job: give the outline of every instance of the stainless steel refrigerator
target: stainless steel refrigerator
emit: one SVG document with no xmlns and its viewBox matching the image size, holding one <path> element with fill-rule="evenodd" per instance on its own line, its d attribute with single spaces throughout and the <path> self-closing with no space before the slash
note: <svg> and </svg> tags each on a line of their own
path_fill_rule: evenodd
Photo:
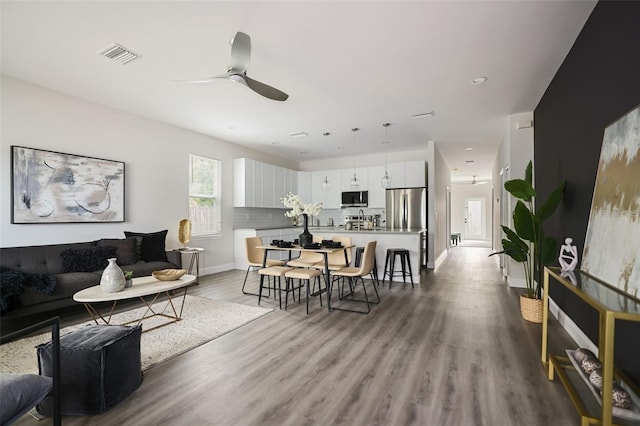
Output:
<svg viewBox="0 0 640 426">
<path fill-rule="evenodd" d="M 402 189 L 386 189 L 386 228 L 391 230 L 421 232 L 420 237 L 420 259 L 421 267 L 427 267 L 427 193 L 426 188 L 404 188 Z"/>
</svg>

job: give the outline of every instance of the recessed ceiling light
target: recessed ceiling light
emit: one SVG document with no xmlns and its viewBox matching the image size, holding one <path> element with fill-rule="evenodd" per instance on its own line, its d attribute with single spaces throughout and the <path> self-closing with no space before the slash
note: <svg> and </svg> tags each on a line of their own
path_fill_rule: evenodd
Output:
<svg viewBox="0 0 640 426">
<path fill-rule="evenodd" d="M 292 137 L 304 137 L 309 135 L 308 133 L 304 132 L 296 132 L 298 133 L 293 133 L 289 135 Z"/>
<path fill-rule="evenodd" d="M 467 147 L 463 149 L 466 151 L 470 151 L 474 149 L 471 147 Z"/>
<path fill-rule="evenodd" d="M 483 76 L 484 77 L 473 78 L 475 79 L 471 80 L 471 84 L 476 85 L 482 84 L 488 80 L 488 78 Z"/>
<path fill-rule="evenodd" d="M 430 111 L 430 112 L 421 113 L 417 114 L 413 114 L 411 117 L 414 119 L 418 119 L 422 118 L 433 117 L 434 115 L 434 111 Z"/>
</svg>

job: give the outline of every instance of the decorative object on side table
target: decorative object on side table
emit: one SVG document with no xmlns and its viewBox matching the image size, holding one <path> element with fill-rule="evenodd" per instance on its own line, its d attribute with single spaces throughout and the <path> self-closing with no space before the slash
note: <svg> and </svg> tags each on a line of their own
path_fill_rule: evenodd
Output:
<svg viewBox="0 0 640 426">
<path fill-rule="evenodd" d="M 292 210 L 285 212 L 285 216 L 294 218 L 302 215 L 304 230 L 299 236 L 299 244 L 303 247 L 313 242 L 313 237 L 308 228 L 308 215 L 316 215 L 322 210 L 322 203 L 303 203 L 298 195 L 294 195 L 290 191 L 285 198 L 281 198 L 281 203 L 286 207 Z"/>
<path fill-rule="evenodd" d="M 183 248 L 188 248 L 187 245 L 191 239 L 191 233 L 192 225 L 190 220 L 185 218 L 180 221 L 179 223 L 178 236 L 178 240 L 183 244 Z"/>
<path fill-rule="evenodd" d="M 555 239 L 544 235 L 542 223 L 555 212 L 562 199 L 566 182 L 562 182 L 550 195 L 544 203 L 536 203 L 539 207 L 537 211 L 534 210 L 534 200 L 536 192 L 533 186 L 532 161 L 530 161 L 527 166 L 524 179 L 516 179 L 505 182 L 504 187 L 511 195 L 518 199 L 513 214 L 514 231 L 503 224 L 502 229 L 507 238 L 502 240 L 503 250 L 490 255 L 505 253 L 515 261 L 523 264 L 527 288 L 527 295 L 521 295 L 521 312 L 525 320 L 538 323 L 542 323 L 542 307 L 541 290 L 543 265 L 553 262 L 557 249 L 557 243 Z M 532 303 L 537 306 L 536 310 L 527 309 Z"/>
<path fill-rule="evenodd" d="M 109 264 L 107 266 L 104 270 L 102 274 L 100 282 L 100 286 L 101 290 L 105 293 L 115 293 L 121 291 L 125 288 L 125 277 L 123 272 L 120 268 L 116 263 L 117 257 L 108 259 Z"/>
<path fill-rule="evenodd" d="M 125 288 L 128 288 L 132 287 L 133 271 L 124 271 L 125 281 Z"/>
</svg>

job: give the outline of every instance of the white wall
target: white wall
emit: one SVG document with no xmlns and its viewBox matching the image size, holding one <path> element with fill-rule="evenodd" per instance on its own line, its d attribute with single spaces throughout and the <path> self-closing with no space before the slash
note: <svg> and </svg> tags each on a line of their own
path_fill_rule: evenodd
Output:
<svg viewBox="0 0 640 426">
<path fill-rule="evenodd" d="M 434 194 L 434 210 L 435 214 L 433 215 L 434 224 L 432 228 L 434 235 L 433 253 L 429 260 L 435 263 L 437 259 L 446 254 L 447 249 L 450 236 L 447 230 L 446 209 L 447 187 L 451 188 L 451 172 L 440 151 L 435 144 L 434 149 L 433 174 L 433 178 L 430 174 L 429 187 L 429 191 Z"/>
<path fill-rule="evenodd" d="M 534 147 L 534 134 L 533 128 L 517 129 L 518 123 L 533 122 L 533 112 L 526 112 L 512 115 L 507 118 L 504 141 L 501 148 L 503 165 L 502 163 L 498 169 L 505 169 L 505 179 L 508 180 L 518 178 L 523 178 L 528 162 L 533 159 Z M 506 263 L 507 281 L 510 287 L 526 287 L 526 283 L 522 264 L 515 262 L 506 256 Z M 512 217 L 512 212 L 515 205 L 515 199 L 508 194 L 504 193 L 500 201 L 506 204 L 502 206 L 508 213 L 503 220 L 505 225 L 513 228 Z"/>
<path fill-rule="evenodd" d="M 194 238 L 190 245 L 206 248 L 201 257 L 202 274 L 233 268 L 233 158 L 248 157 L 296 170 L 296 163 L 255 151 L 221 140 L 89 102 L 2 75 L 1 87 L 0 177 L 0 245 L 4 247 L 85 241 L 108 237 L 122 238 L 124 230 L 147 232 L 168 229 L 167 247 L 178 247 L 177 230 L 179 220 L 188 216 L 188 155 L 191 153 L 222 160 L 223 233 L 220 237 Z M 10 145 L 16 145 L 121 161 L 125 162 L 126 221 L 122 223 L 50 224 L 11 224 L 11 183 Z"/>
</svg>

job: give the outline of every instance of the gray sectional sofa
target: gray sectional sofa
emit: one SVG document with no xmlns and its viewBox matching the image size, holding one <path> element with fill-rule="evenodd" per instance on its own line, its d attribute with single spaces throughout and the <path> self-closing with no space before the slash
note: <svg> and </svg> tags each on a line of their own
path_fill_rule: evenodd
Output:
<svg viewBox="0 0 640 426">
<path fill-rule="evenodd" d="M 165 251 L 166 231 L 151 234 L 125 233 L 128 238 L 118 239 L 104 239 L 88 242 L 19 247 L 0 248 L 0 269 L 2 304 L 2 319 L 15 318 L 52 311 L 77 304 L 72 298 L 74 293 L 88 287 L 99 285 L 102 271 L 107 264 L 106 258 L 116 257 L 118 264 L 123 271 L 132 271 L 134 277 L 151 275 L 152 271 L 170 268 L 181 268 L 181 254 L 177 251 Z"/>
</svg>

